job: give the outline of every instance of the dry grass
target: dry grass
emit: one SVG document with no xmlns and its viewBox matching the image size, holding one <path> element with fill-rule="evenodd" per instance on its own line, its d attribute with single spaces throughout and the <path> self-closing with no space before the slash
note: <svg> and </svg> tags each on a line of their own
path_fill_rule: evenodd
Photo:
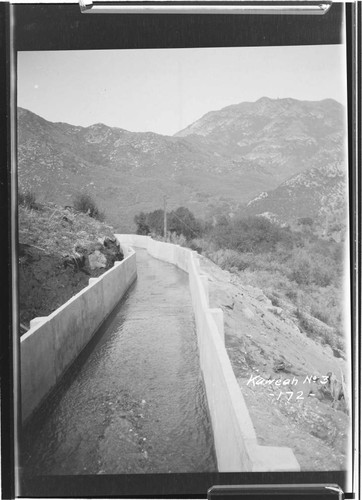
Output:
<svg viewBox="0 0 362 500">
<path fill-rule="evenodd" d="M 212 260 L 223 269 L 234 271 L 242 271 L 246 269 L 249 265 L 248 259 L 238 252 L 234 250 L 225 249 L 221 249 L 214 252 L 212 252 L 210 256 L 211 260 Z"/>
<path fill-rule="evenodd" d="M 330 345 L 338 356 L 344 349 L 343 304 L 342 267 L 342 255 L 338 246 L 327 246 L 325 242 L 317 241 L 312 242 L 306 241 L 301 245 L 290 248 L 280 245 L 272 252 L 244 253 L 228 249 L 218 249 L 214 242 L 203 239 L 196 242 L 202 249 L 202 253 L 222 268 L 239 274 L 244 284 L 261 288 L 271 301 L 273 305 L 287 309 L 292 314 L 296 312 L 295 320 L 298 325 L 306 334 L 321 343 Z"/>
<path fill-rule="evenodd" d="M 71 209 L 67 209 L 51 204 L 37 206 L 37 210 L 22 206 L 19 207 L 19 242 L 28 245 L 34 246 L 48 254 L 64 256 L 74 253 L 76 245 L 85 246 L 89 246 L 97 242 L 98 238 L 106 236 L 113 237 L 113 231 L 111 227 L 92 218 L 82 213 L 78 213 Z"/>
</svg>

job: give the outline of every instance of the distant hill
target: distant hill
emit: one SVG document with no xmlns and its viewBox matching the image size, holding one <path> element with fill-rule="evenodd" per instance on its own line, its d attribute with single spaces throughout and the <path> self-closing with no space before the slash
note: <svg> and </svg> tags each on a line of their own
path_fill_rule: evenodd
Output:
<svg viewBox="0 0 362 500">
<path fill-rule="evenodd" d="M 168 209 L 184 205 L 201 218 L 223 212 L 234 213 L 262 192 L 272 190 L 294 175 L 313 168 L 323 170 L 343 161 L 343 107 L 335 101 L 304 102 L 291 99 L 273 99 L 263 98 L 253 103 L 242 103 L 209 113 L 173 137 L 151 133 L 136 133 L 98 123 L 89 127 L 78 127 L 64 123 L 51 123 L 29 111 L 18 108 L 18 131 L 19 184 L 21 189 L 32 188 L 40 200 L 48 200 L 70 206 L 75 193 L 83 189 L 93 195 L 118 231 L 134 231 L 133 217 L 137 213 L 162 207 L 164 193 L 168 196 Z"/>
<path fill-rule="evenodd" d="M 133 216 L 141 210 L 152 210 L 162 206 L 164 193 L 168 196 L 170 210 L 184 204 L 200 215 L 205 215 L 208 205 L 218 203 L 222 197 L 232 200 L 250 200 L 250 192 L 242 174 L 237 171 L 228 159 L 216 157 L 213 153 L 186 140 L 151 133 L 134 133 L 100 124 L 84 128 L 61 123 L 51 123 L 27 110 L 19 109 L 18 118 L 18 138 L 19 184 L 21 189 L 33 188 L 40 200 L 50 200 L 65 205 L 71 205 L 73 194 L 83 189 L 94 196 L 106 213 L 117 230 L 133 230 Z M 265 185 L 255 186 L 251 193 L 255 196 Z"/>
<path fill-rule="evenodd" d="M 282 223 L 289 223 L 302 218 L 311 218 L 322 230 L 323 235 L 333 232 L 333 226 L 336 232 L 345 229 L 348 206 L 346 202 L 348 198 L 346 176 L 346 168 L 343 162 L 339 161 L 327 165 L 314 167 L 292 177 L 270 192 L 264 192 L 248 203 L 244 213 L 250 215 L 263 214 L 272 220 Z"/>
<path fill-rule="evenodd" d="M 215 151 L 224 157 L 231 158 L 247 176 L 252 175 L 262 177 L 270 176 L 269 184 L 272 189 L 294 174 L 313 167 L 316 163 L 322 166 L 343 158 L 344 110 L 342 105 L 331 99 L 314 102 L 291 99 L 271 99 L 264 97 L 253 103 L 245 102 L 208 113 L 185 129 L 177 133 L 176 137 L 187 137 L 191 142 L 203 144 L 205 148 Z"/>
</svg>

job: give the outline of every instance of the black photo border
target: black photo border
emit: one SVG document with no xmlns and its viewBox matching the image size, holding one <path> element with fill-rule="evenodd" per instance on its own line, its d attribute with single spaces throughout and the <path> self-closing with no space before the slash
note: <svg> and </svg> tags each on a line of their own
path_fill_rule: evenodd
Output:
<svg viewBox="0 0 362 500">
<path fill-rule="evenodd" d="M 358 301 L 355 292 L 359 278 L 355 270 L 359 249 L 355 242 L 358 232 L 356 215 L 360 207 L 356 194 L 356 186 L 359 182 L 354 130 L 356 125 L 354 108 L 356 104 L 354 70 L 356 54 L 353 49 L 353 3 L 334 3 L 325 16 L 295 15 L 164 14 L 82 15 L 78 4 L 16 4 L 10 7 L 8 3 L 1 3 L 0 8 L 0 41 L 2 72 L 0 79 L 1 101 L 4 110 L 0 123 L 5 143 L 1 150 L 1 229 L 5 234 L 7 262 L 11 262 L 12 249 L 10 245 L 10 197 L 11 157 L 9 116 L 11 111 L 10 94 L 11 77 L 9 62 L 11 50 L 16 55 L 18 51 L 163 48 L 309 45 L 341 43 L 340 24 L 345 12 L 347 58 L 349 166 L 351 277 L 352 362 L 353 383 L 356 390 L 356 370 L 360 353 L 355 333 L 359 321 L 357 313 Z M 281 473 L 268 472 L 252 473 L 138 474 L 82 476 L 44 476 L 30 477 L 20 474 L 20 497 L 31 498 L 206 498 L 207 490 L 213 485 L 256 484 L 338 483 L 344 490 L 346 475 L 344 471 Z M 15 461 L 14 450 L 16 446 L 14 432 L 14 393 L 20 381 L 14 378 L 14 355 L 12 343 L 12 322 L 11 267 L 1 266 L 2 289 L 8 292 L 7 308 L 4 315 L 1 355 L 2 409 L 2 468 L 3 498 L 15 498 Z M 10 43 L 9 28 L 11 21 L 10 9 L 14 11 L 14 45 Z M 346 498 L 353 498 L 353 491 L 345 493 Z M 19 433 L 19 422 L 15 422 Z"/>
</svg>

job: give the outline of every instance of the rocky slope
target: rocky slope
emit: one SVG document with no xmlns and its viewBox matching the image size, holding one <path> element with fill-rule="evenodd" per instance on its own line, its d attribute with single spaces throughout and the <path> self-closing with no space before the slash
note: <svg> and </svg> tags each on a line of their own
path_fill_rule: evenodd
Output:
<svg viewBox="0 0 362 500">
<path fill-rule="evenodd" d="M 123 259 L 123 253 L 113 235 L 113 229 L 103 223 L 99 222 L 84 214 L 52 204 L 39 204 L 34 208 L 19 206 L 19 289 L 21 334 L 25 333 L 29 327 L 30 320 L 39 316 L 47 316 L 64 303 L 76 293 L 88 285 L 89 278 L 98 276 L 108 269 L 112 267 L 115 261 Z"/>
<path fill-rule="evenodd" d="M 311 218 L 322 226 L 326 235 L 333 226 L 340 231 L 342 223 L 345 227 L 348 207 L 347 179 L 345 163 L 341 160 L 327 165 L 317 166 L 296 175 L 284 182 L 274 190 L 262 193 L 248 203 L 244 213 L 251 215 L 263 214 L 272 219 L 281 223 L 289 223 L 299 218 Z"/>
<path fill-rule="evenodd" d="M 220 307 L 224 312 L 225 345 L 255 428 L 259 444 L 269 446 L 286 446 L 291 447 L 303 471 L 345 470 L 348 453 L 348 436 L 351 422 L 348 413 L 349 402 L 348 389 L 348 365 L 345 360 L 335 357 L 329 346 L 323 346 L 307 336 L 298 328 L 296 319 L 287 307 L 275 307 L 260 289 L 244 284 L 240 276 L 221 269 L 205 257 L 200 257 L 201 269 L 209 276 L 210 307 Z M 321 383 L 331 371 L 340 384 L 344 380 L 345 399 L 339 400 L 332 395 L 329 385 Z M 279 380 L 286 385 L 268 384 L 273 381 Z"/>
<path fill-rule="evenodd" d="M 315 168 L 321 173 L 319 182 L 324 183 L 324 171 L 337 163 L 343 166 L 344 112 L 342 105 L 332 100 L 306 102 L 293 99 L 273 99 L 263 98 L 253 103 L 246 102 L 209 113 L 173 137 L 151 133 L 135 133 L 101 124 L 83 128 L 63 123 L 51 123 L 25 109 L 18 109 L 18 131 L 19 184 L 21 189 L 32 188 L 40 199 L 49 200 L 69 206 L 75 193 L 83 189 L 93 195 L 118 231 L 134 231 L 133 216 L 141 211 L 149 211 L 162 207 L 164 193 L 168 195 L 170 208 L 184 205 L 201 217 L 222 211 L 233 213 L 262 192 L 274 189 L 294 175 Z M 326 196 L 334 198 L 334 194 L 326 189 Z"/>
<path fill-rule="evenodd" d="M 164 193 L 168 195 L 173 206 L 187 205 L 202 213 L 210 199 L 230 194 L 234 199 L 242 188 L 242 176 L 238 171 L 230 172 L 232 166 L 229 160 L 216 157 L 211 152 L 183 140 L 151 133 L 134 133 L 100 124 L 85 128 L 59 123 L 51 123 L 28 111 L 19 109 L 18 120 L 19 129 L 18 148 L 20 189 L 32 189 L 40 199 L 53 200 L 60 204 L 71 205 L 74 194 L 80 191 L 86 191 L 92 195 L 119 231 L 130 231 L 133 227 L 133 216 L 143 210 L 148 211 L 162 206 Z M 230 178 L 225 178 L 226 172 L 230 173 Z"/>
<path fill-rule="evenodd" d="M 264 97 L 254 103 L 246 102 L 208 113 L 190 126 L 176 134 L 177 137 L 187 137 L 194 143 L 201 142 L 206 147 L 226 157 L 231 157 L 248 176 L 253 172 L 260 177 L 270 175 L 270 187 L 274 187 L 293 175 L 317 165 L 322 167 L 337 159 L 343 158 L 344 110 L 342 105 L 331 99 L 315 102 L 297 100 L 288 98 L 275 100 Z"/>
</svg>

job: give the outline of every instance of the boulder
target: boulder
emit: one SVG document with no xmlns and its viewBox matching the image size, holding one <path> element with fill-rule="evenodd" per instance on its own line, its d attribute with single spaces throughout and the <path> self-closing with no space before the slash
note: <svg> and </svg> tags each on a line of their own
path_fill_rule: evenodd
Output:
<svg viewBox="0 0 362 500">
<path fill-rule="evenodd" d="M 100 251 L 99 250 L 95 250 L 94 252 L 88 255 L 89 266 L 91 270 L 108 267 L 107 266 L 107 257 Z"/>
</svg>

